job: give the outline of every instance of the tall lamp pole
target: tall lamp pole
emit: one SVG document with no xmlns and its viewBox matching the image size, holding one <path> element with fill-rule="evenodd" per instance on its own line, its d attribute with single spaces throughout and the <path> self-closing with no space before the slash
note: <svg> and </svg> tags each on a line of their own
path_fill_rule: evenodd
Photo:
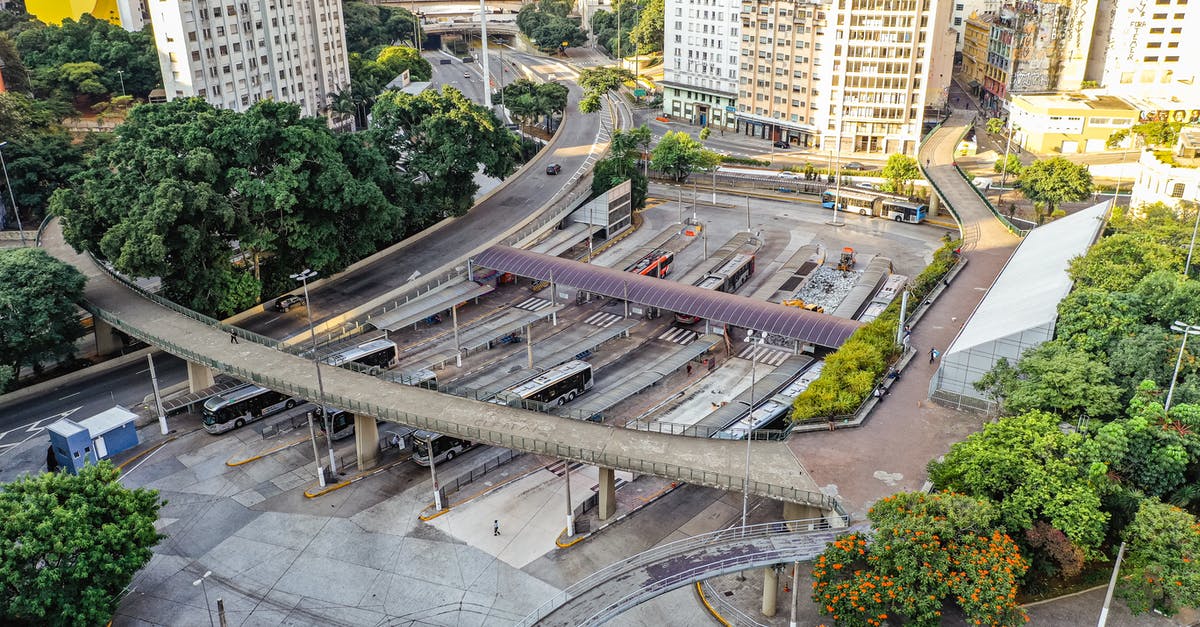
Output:
<svg viewBox="0 0 1200 627">
<path fill-rule="evenodd" d="M 1200 325 L 1192 325 L 1177 321 L 1170 326 L 1171 330 L 1182 333 L 1183 337 L 1168 392 L 1164 407 L 1164 414 L 1168 413 L 1173 399 L 1173 393 L 1175 388 L 1179 370 L 1181 366 L 1182 358 L 1186 348 L 1187 339 L 1189 335 L 1200 335 Z"/>
<path fill-rule="evenodd" d="M 1190 244 L 1184 270 L 1184 279 L 1188 277 L 1192 260 L 1197 237 L 1197 231 L 1200 230 L 1200 207 L 1196 207 L 1197 214 Z"/>
<path fill-rule="evenodd" d="M 123 70 L 119 69 L 117 71 L 118 75 L 119 73 L 119 77 L 121 88 L 122 96 L 126 96 L 126 92 L 123 80 Z"/>
<path fill-rule="evenodd" d="M 753 432 L 753 415 L 755 398 L 757 350 L 751 353 L 752 362 L 748 422 L 745 430 L 746 446 L 745 469 L 745 480 L 743 494 L 743 502 L 741 524 L 744 532 L 747 525 L 751 462 L 751 444 Z M 755 338 L 755 330 L 748 330 L 744 342 L 755 344 L 761 344 L 763 340 Z"/>
<path fill-rule="evenodd" d="M 302 282 L 312 347 L 313 360 L 316 371 L 318 386 L 318 394 L 323 426 L 326 434 L 331 475 L 337 472 L 331 435 L 332 429 L 330 412 L 325 403 L 325 397 L 319 359 L 317 352 L 317 344 L 311 312 L 309 293 L 307 289 L 307 280 L 316 276 L 317 272 L 307 268 L 299 273 L 289 275 L 292 279 Z"/>
<path fill-rule="evenodd" d="M 206 610 L 210 623 L 210 627 L 214 627 L 214 623 L 211 609 L 206 587 L 206 579 L 211 576 L 212 572 L 207 570 L 201 577 L 193 581 L 192 585 L 202 587 L 206 603 Z"/>
<path fill-rule="evenodd" d="M 487 12 L 485 4 L 486 0 L 480 0 L 480 17 L 481 39 L 483 63 L 483 78 L 484 106 L 491 111 L 493 105 L 492 104 L 490 83 L 489 58 L 486 21 L 487 21 Z"/>
<path fill-rule="evenodd" d="M 10 180 L 8 174 L 6 164 L 3 155 L 3 148 L 9 144 L 6 140 L 0 143 L 0 166 L 3 170 L 6 185 L 8 189 L 11 204 L 14 215 L 16 219 L 21 241 L 23 247 L 27 246 L 26 240 L 18 209 Z"/>
</svg>

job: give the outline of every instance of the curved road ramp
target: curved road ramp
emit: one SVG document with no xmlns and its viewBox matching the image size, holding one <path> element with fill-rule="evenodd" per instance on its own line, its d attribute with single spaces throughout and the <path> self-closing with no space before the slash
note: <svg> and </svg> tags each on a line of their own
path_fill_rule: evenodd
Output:
<svg viewBox="0 0 1200 627">
<path fill-rule="evenodd" d="M 520 622 L 518 626 L 569 626 L 600 625 L 643 602 L 677 588 L 716 576 L 779 564 L 815 559 L 838 535 L 859 529 L 851 528 L 830 529 L 826 519 L 809 519 L 730 528 L 662 545 L 608 566 L 560 592 Z"/>
</svg>

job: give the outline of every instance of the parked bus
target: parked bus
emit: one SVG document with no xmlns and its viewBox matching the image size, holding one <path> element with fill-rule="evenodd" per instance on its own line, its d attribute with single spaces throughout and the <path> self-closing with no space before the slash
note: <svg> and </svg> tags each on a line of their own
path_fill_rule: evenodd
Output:
<svg viewBox="0 0 1200 627">
<path fill-rule="evenodd" d="M 418 430 L 411 435 L 413 452 L 412 459 L 416 464 L 427 467 L 431 465 L 430 454 L 432 450 L 433 462 L 439 464 L 450 460 L 474 446 L 473 442 L 422 430 Z"/>
<path fill-rule="evenodd" d="M 746 253 L 741 253 L 733 256 L 696 281 L 694 285 L 703 289 L 731 293 L 735 292 L 750 279 L 755 269 L 755 255 Z M 700 317 L 678 313 L 674 313 L 675 320 L 682 324 L 693 324 L 700 321 Z"/>
<path fill-rule="evenodd" d="M 881 192 L 858 189 L 842 189 L 840 210 L 867 216 L 879 217 L 911 223 L 919 223 L 927 216 L 927 206 L 917 201 L 913 201 L 903 196 Z M 834 209 L 834 199 L 838 197 L 838 190 L 828 189 L 822 193 L 821 204 L 825 209 Z"/>
<path fill-rule="evenodd" d="M 392 341 L 384 338 L 380 338 L 336 352 L 323 358 L 322 362 L 336 366 L 342 366 L 349 363 L 353 363 L 368 367 L 388 369 L 395 365 L 397 354 L 397 345 Z"/>
<path fill-rule="evenodd" d="M 203 423 L 206 431 L 215 434 L 241 427 L 246 424 L 285 409 L 290 409 L 307 401 L 291 397 L 275 391 L 252 384 L 247 384 L 208 398 L 203 405 Z"/>
<path fill-rule="evenodd" d="M 927 214 L 928 207 L 920 202 L 905 201 L 893 199 L 886 199 L 882 202 L 881 217 L 898 221 L 915 224 L 923 221 Z"/>
<path fill-rule="evenodd" d="M 550 369 L 525 380 L 497 394 L 493 401 L 497 404 L 519 404 L 518 401 L 532 401 L 537 403 L 563 405 L 592 388 L 594 382 L 593 369 L 590 363 L 578 360 L 573 360 Z"/>
<path fill-rule="evenodd" d="M 670 266 L 674 259 L 674 254 L 669 251 L 659 249 L 653 251 L 625 269 L 625 271 L 658 278 L 664 278 L 670 273 Z"/>
</svg>

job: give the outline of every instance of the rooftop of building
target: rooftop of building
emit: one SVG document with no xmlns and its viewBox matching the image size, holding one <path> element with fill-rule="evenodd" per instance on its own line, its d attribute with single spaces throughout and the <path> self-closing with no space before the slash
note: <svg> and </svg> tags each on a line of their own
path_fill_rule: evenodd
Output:
<svg viewBox="0 0 1200 627">
<path fill-rule="evenodd" d="M 1056 109 L 1122 112 L 1137 113 L 1139 109 L 1117 96 L 1077 93 L 1054 93 L 1052 94 L 1025 94 L 1012 96 L 1011 101 L 1014 106 L 1020 101 L 1027 103 L 1027 108 L 1042 109 Z"/>
</svg>

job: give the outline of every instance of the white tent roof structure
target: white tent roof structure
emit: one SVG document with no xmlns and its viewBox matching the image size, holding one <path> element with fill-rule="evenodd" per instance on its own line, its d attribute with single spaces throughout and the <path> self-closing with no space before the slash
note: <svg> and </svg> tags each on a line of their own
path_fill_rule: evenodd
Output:
<svg viewBox="0 0 1200 627">
<path fill-rule="evenodd" d="M 1023 352 L 1052 338 L 1057 318 L 1057 306 L 1073 287 L 1068 271 L 1070 261 L 1086 252 L 1097 239 L 1105 223 L 1109 205 L 1107 201 L 1034 229 L 1021 242 L 964 326 L 946 351 L 930 386 L 930 397 L 964 407 L 991 409 L 991 401 L 972 385 L 1002 357 L 1014 363 Z"/>
</svg>

